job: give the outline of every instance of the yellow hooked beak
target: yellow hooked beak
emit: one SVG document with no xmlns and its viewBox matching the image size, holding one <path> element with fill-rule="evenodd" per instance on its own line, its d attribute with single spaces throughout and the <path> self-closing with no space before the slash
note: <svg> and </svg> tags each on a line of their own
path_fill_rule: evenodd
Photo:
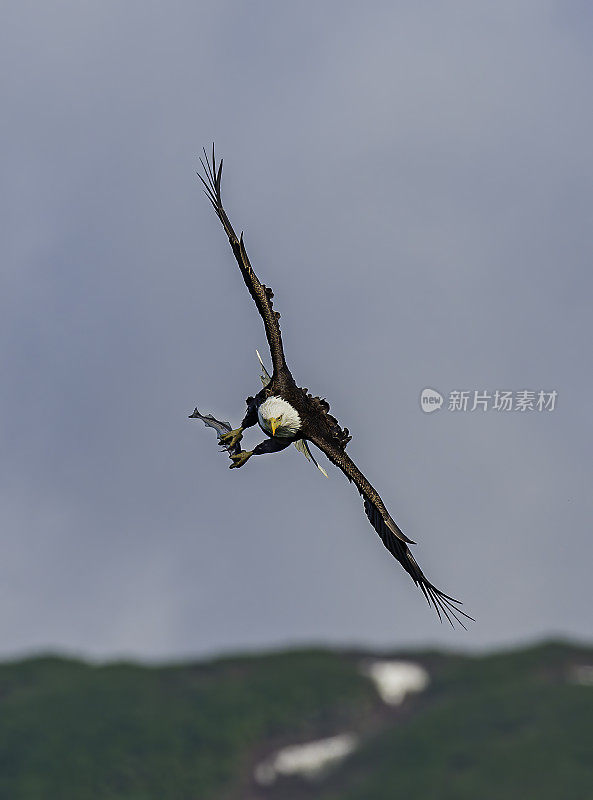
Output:
<svg viewBox="0 0 593 800">
<path fill-rule="evenodd" d="M 272 436 L 276 435 L 275 434 L 275 431 L 278 426 L 278 418 L 274 418 L 270 420 L 270 424 L 272 432 Z"/>
</svg>

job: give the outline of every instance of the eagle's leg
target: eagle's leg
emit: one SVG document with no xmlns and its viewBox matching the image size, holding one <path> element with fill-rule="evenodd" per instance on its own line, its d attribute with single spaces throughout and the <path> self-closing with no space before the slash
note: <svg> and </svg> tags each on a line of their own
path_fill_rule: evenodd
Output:
<svg viewBox="0 0 593 800">
<path fill-rule="evenodd" d="M 244 451 L 242 450 L 237 453 L 229 456 L 232 462 L 229 468 L 231 469 L 235 468 L 239 468 L 244 465 L 254 452 L 252 451 Z"/>
<path fill-rule="evenodd" d="M 270 436 L 270 439 L 265 439 L 261 442 L 251 451 L 254 456 L 260 456 L 266 453 L 277 453 L 281 450 L 284 450 L 288 445 L 292 444 L 292 439 L 281 439 L 277 436 Z"/>
<path fill-rule="evenodd" d="M 265 440 L 255 447 L 251 454 L 256 455 L 277 452 L 282 450 L 289 446 L 292 442 L 292 439 L 287 439 L 276 437 L 270 437 Z"/>
<path fill-rule="evenodd" d="M 233 463 L 230 466 L 230 468 L 240 468 L 253 455 L 257 455 L 281 451 L 291 444 L 292 439 L 282 439 L 275 437 L 270 437 L 259 444 L 251 451 L 242 451 L 230 457 Z"/>
<path fill-rule="evenodd" d="M 229 432 L 220 437 L 219 443 L 228 449 L 232 447 L 241 441 L 244 429 L 252 426 L 256 424 L 258 420 L 257 413 L 257 408 L 254 397 L 247 397 L 247 411 L 240 427 Z M 236 465 L 241 467 L 241 464 Z"/>
<path fill-rule="evenodd" d="M 231 431 L 221 436 L 220 435 L 219 443 L 227 448 L 231 448 L 236 444 L 242 439 L 243 431 L 243 427 L 239 428 Z"/>
</svg>

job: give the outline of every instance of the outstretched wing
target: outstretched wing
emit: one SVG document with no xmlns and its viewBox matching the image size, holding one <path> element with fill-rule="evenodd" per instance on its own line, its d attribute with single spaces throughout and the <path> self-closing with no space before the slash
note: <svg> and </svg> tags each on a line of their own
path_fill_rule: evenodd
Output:
<svg viewBox="0 0 593 800">
<path fill-rule="evenodd" d="M 238 239 L 222 205 L 221 194 L 222 158 L 217 166 L 215 159 L 214 145 L 213 144 L 211 163 L 204 149 L 204 160 L 200 159 L 204 172 L 204 177 L 198 173 L 198 176 L 204 185 L 206 193 L 224 227 L 244 280 L 263 320 L 267 339 L 270 349 L 274 373 L 278 375 L 281 371 L 288 371 L 284 356 L 280 329 L 278 321 L 280 314 L 273 310 L 272 302 L 273 294 L 272 290 L 260 283 L 249 261 L 243 242 L 243 233 Z"/>
<path fill-rule="evenodd" d="M 435 587 L 425 576 L 407 545 L 415 543 L 406 537 L 388 513 L 378 493 L 344 451 L 338 445 L 319 436 L 312 436 L 311 441 L 324 452 L 329 459 L 342 470 L 349 480 L 354 482 L 364 501 L 364 506 L 367 517 L 379 535 L 385 546 L 401 564 L 424 594 L 427 600 L 435 608 L 440 620 L 444 616 L 453 627 L 455 620 L 465 629 L 461 616 L 469 620 L 474 619 L 457 607 L 462 604 Z"/>
</svg>

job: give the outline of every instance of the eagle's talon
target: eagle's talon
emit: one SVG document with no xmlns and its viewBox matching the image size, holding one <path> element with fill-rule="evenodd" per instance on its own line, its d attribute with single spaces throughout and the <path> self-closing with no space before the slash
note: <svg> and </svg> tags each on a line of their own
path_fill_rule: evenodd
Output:
<svg viewBox="0 0 593 800">
<path fill-rule="evenodd" d="M 231 431 L 225 434 L 220 436 L 219 443 L 228 449 L 232 447 L 242 440 L 243 428 L 239 428 Z"/>
<path fill-rule="evenodd" d="M 230 456 L 232 463 L 229 468 L 231 469 L 235 468 L 239 468 L 245 464 L 247 460 L 251 457 L 253 451 L 240 451 L 240 452 Z"/>
</svg>

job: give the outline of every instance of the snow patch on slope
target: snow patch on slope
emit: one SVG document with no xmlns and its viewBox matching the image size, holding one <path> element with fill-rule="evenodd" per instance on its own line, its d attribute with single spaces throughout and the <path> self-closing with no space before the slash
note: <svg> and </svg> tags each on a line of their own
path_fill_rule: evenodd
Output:
<svg viewBox="0 0 593 800">
<path fill-rule="evenodd" d="M 354 751 L 358 744 L 358 737 L 351 733 L 347 733 L 332 737 L 303 744 L 290 746 L 282 749 L 256 767 L 254 774 L 256 781 L 262 785 L 271 785 L 280 776 L 297 775 L 311 779 L 322 776 L 326 770 L 340 762 Z"/>
<path fill-rule="evenodd" d="M 580 685 L 593 686 L 593 665 L 580 665 L 574 667 L 571 671 L 570 678 L 571 682 Z"/>
<path fill-rule="evenodd" d="M 429 683 L 429 676 L 427 671 L 419 665 L 411 662 L 399 661 L 376 661 L 366 665 L 362 672 L 372 679 L 382 700 L 388 705 L 399 705 L 408 693 L 423 691 Z"/>
</svg>

